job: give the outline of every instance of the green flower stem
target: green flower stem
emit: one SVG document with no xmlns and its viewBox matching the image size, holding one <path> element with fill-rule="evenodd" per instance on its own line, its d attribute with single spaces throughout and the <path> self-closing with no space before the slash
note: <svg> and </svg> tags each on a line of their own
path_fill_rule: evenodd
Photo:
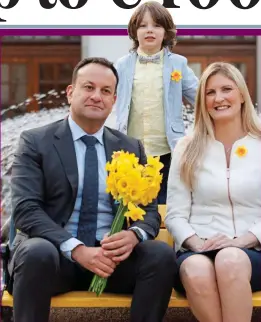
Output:
<svg viewBox="0 0 261 322">
<path fill-rule="evenodd" d="M 125 219 L 124 215 L 127 210 L 127 206 L 124 206 L 121 199 L 120 204 L 118 210 L 113 221 L 111 229 L 109 235 L 110 236 L 116 233 L 121 231 L 123 226 L 124 220 Z M 103 292 L 105 288 L 107 283 L 107 279 L 101 277 L 95 274 L 90 285 L 89 290 L 89 291 L 94 292 L 95 292 L 97 296 L 100 296 Z"/>
<path fill-rule="evenodd" d="M 123 208 L 123 204 L 121 200 L 120 203 L 120 204 L 118 208 L 117 212 L 113 221 L 109 235 L 111 235 L 113 232 L 117 223 L 119 215 L 121 214 Z"/>
<path fill-rule="evenodd" d="M 127 210 L 127 206 L 124 206 L 121 201 L 117 212 L 115 217 L 110 231 L 110 235 L 114 234 L 122 230 L 122 228 L 124 221 L 125 218 L 124 215 Z"/>
</svg>

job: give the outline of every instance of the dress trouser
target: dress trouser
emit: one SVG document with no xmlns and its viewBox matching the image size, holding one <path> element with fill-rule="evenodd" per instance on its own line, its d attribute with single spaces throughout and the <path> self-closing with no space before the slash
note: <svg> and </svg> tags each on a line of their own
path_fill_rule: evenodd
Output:
<svg viewBox="0 0 261 322">
<path fill-rule="evenodd" d="M 14 267 L 12 275 L 12 290 L 14 301 L 14 322 L 47 322 L 49 317 L 51 296 L 62 293 L 74 290 L 88 290 L 93 274 L 93 273 L 82 268 L 77 264 L 66 259 L 51 242 L 40 238 L 32 238 L 23 242 L 18 248 L 14 255 Z M 135 322 L 161 322 L 168 306 L 176 271 L 176 263 L 175 254 L 172 248 L 165 243 L 158 241 L 146 241 L 137 245 L 128 259 L 118 265 L 108 281 L 105 291 L 115 293 L 133 294 L 130 315 L 130 321 Z"/>
</svg>

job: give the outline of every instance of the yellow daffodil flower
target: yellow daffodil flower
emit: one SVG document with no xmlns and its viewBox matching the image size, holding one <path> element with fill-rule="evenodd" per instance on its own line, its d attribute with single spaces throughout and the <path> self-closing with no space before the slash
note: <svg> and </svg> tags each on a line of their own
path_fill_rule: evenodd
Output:
<svg viewBox="0 0 261 322">
<path fill-rule="evenodd" d="M 171 74 L 171 80 L 176 81 L 174 82 L 178 82 L 182 79 L 182 75 L 180 71 L 176 70 L 174 70 Z"/>
<path fill-rule="evenodd" d="M 245 157 L 248 151 L 246 147 L 244 146 L 239 146 L 236 150 L 235 152 L 237 156 L 241 158 L 241 157 Z"/>
</svg>

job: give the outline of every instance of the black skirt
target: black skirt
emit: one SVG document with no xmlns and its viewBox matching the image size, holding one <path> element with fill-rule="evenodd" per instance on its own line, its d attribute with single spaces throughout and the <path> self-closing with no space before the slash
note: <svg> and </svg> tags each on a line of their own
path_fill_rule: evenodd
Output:
<svg viewBox="0 0 261 322">
<path fill-rule="evenodd" d="M 239 248 L 242 250 L 247 254 L 250 260 L 252 268 L 252 274 L 250 284 L 251 284 L 252 292 L 260 291 L 261 289 L 261 252 L 254 249 Z M 212 250 L 210 251 L 202 252 L 198 252 L 188 251 L 182 252 L 178 251 L 177 254 L 177 262 L 178 270 L 177 275 L 175 279 L 174 285 L 174 289 L 178 292 L 184 295 L 186 293 L 181 281 L 179 271 L 181 265 L 184 260 L 188 257 L 197 254 L 205 255 L 213 261 L 220 250 Z"/>
</svg>

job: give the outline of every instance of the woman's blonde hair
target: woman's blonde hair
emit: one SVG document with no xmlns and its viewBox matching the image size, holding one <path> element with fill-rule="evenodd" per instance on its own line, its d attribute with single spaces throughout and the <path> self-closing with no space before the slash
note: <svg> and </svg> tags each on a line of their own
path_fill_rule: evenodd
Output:
<svg viewBox="0 0 261 322">
<path fill-rule="evenodd" d="M 197 165 L 199 165 L 201 159 L 204 154 L 207 143 L 208 135 L 211 139 L 215 139 L 213 123 L 207 110 L 205 101 L 206 91 L 206 85 L 209 78 L 214 75 L 221 74 L 233 81 L 239 89 L 244 101 L 242 104 L 241 111 L 243 130 L 248 133 L 260 137 L 261 133 L 260 121 L 254 107 L 244 78 L 239 70 L 231 64 L 222 62 L 216 62 L 209 65 L 203 73 L 200 79 L 195 102 L 195 119 L 193 132 L 192 136 L 188 142 L 181 157 L 180 165 L 181 167 L 181 179 L 192 191 L 194 182 L 194 177 Z"/>
</svg>

